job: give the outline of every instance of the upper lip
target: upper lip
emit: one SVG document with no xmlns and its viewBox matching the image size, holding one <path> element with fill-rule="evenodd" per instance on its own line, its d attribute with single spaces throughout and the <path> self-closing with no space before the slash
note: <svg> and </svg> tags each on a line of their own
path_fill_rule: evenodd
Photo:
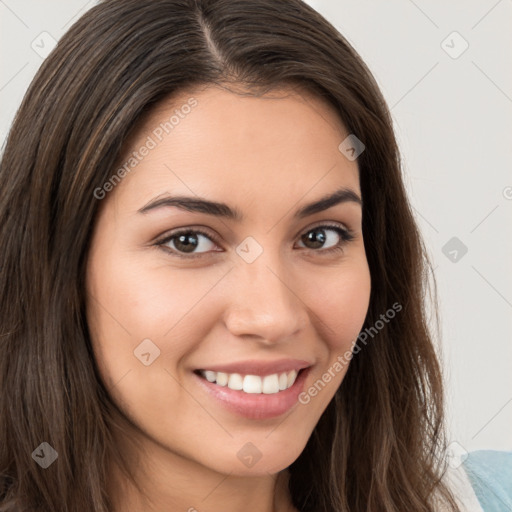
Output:
<svg viewBox="0 0 512 512">
<path fill-rule="evenodd" d="M 295 369 L 297 372 L 301 369 L 311 366 L 311 363 L 303 360 L 291 359 L 280 359 L 274 361 L 254 360 L 250 360 L 221 364 L 215 364 L 200 368 L 202 370 L 229 373 L 238 373 L 244 375 L 252 375 L 263 376 L 278 373 L 288 372 Z"/>
</svg>

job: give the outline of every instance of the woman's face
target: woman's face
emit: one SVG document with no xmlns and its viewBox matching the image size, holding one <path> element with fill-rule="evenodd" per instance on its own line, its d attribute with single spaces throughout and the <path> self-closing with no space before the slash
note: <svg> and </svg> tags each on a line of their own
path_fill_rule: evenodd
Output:
<svg viewBox="0 0 512 512">
<path fill-rule="evenodd" d="M 115 177 L 96 194 L 104 196 L 95 228 L 87 268 L 87 315 L 95 357 L 104 384 L 145 444 L 166 458 L 233 475 L 262 475 L 286 469 L 299 455 L 346 373 L 349 352 L 363 325 L 369 302 L 371 284 L 362 233 L 362 212 L 357 160 L 347 158 L 338 147 L 349 135 L 332 109 L 320 99 L 288 90 L 286 94 L 246 97 L 210 86 L 194 94 L 182 94 L 164 102 L 146 118 L 130 144 L 125 173 L 112 170 Z M 348 192 L 338 201 L 317 202 L 342 190 Z M 349 230 L 354 239 L 345 241 L 344 230 Z"/>
</svg>

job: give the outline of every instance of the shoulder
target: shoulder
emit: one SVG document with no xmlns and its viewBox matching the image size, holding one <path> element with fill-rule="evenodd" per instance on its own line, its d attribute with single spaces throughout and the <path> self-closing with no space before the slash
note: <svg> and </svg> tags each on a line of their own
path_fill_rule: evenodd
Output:
<svg viewBox="0 0 512 512">
<path fill-rule="evenodd" d="M 463 461 L 462 466 L 484 512 L 495 512 L 512 511 L 512 451 L 479 450 L 477 451 L 469 452 Z"/>
</svg>

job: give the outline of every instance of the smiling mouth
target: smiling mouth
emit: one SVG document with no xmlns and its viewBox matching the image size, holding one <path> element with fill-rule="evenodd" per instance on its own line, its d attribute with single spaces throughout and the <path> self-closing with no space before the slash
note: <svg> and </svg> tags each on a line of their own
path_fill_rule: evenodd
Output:
<svg viewBox="0 0 512 512">
<path fill-rule="evenodd" d="M 245 375 L 237 373 L 229 373 L 206 370 L 195 370 L 194 373 L 211 383 L 221 387 L 226 387 L 232 390 L 239 391 L 249 394 L 277 394 L 288 389 L 293 386 L 298 376 L 304 369 L 300 369 L 299 371 L 295 370 L 270 374 L 265 376 L 249 375 Z"/>
</svg>

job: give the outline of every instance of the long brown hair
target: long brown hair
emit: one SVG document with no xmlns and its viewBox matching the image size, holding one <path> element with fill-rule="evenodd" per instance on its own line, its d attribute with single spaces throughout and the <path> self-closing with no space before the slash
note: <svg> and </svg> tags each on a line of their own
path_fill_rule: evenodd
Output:
<svg viewBox="0 0 512 512">
<path fill-rule="evenodd" d="M 353 357 L 346 376 L 298 459 L 290 467 L 290 491 L 295 506 L 303 512 L 366 511 L 433 512 L 432 497 L 438 490 L 454 510 L 458 510 L 441 478 L 444 468 L 443 395 L 441 373 L 424 307 L 430 266 L 403 184 L 400 160 L 388 108 L 371 73 L 350 44 L 325 19 L 301 0 L 105 0 L 85 13 L 62 38 L 41 67 L 25 95 L 9 134 L 0 166 L 0 511 L 18 510 L 107 512 L 113 510 L 106 489 L 108 461 L 117 460 L 128 476 L 131 470 L 114 440 L 113 430 L 123 428 L 122 415 L 99 380 L 84 314 L 84 277 L 90 239 L 100 202 L 93 192 L 109 180 L 132 129 L 158 102 L 172 94 L 204 84 L 232 85 L 257 94 L 285 85 L 300 87 L 328 100 L 348 130 L 364 143 L 366 149 L 358 158 L 363 206 L 363 236 L 373 285 L 364 330 L 373 327 L 392 304 L 399 303 L 402 311 Z M 58 453 L 58 462 L 43 470 L 31 454 L 45 441 Z"/>
</svg>

